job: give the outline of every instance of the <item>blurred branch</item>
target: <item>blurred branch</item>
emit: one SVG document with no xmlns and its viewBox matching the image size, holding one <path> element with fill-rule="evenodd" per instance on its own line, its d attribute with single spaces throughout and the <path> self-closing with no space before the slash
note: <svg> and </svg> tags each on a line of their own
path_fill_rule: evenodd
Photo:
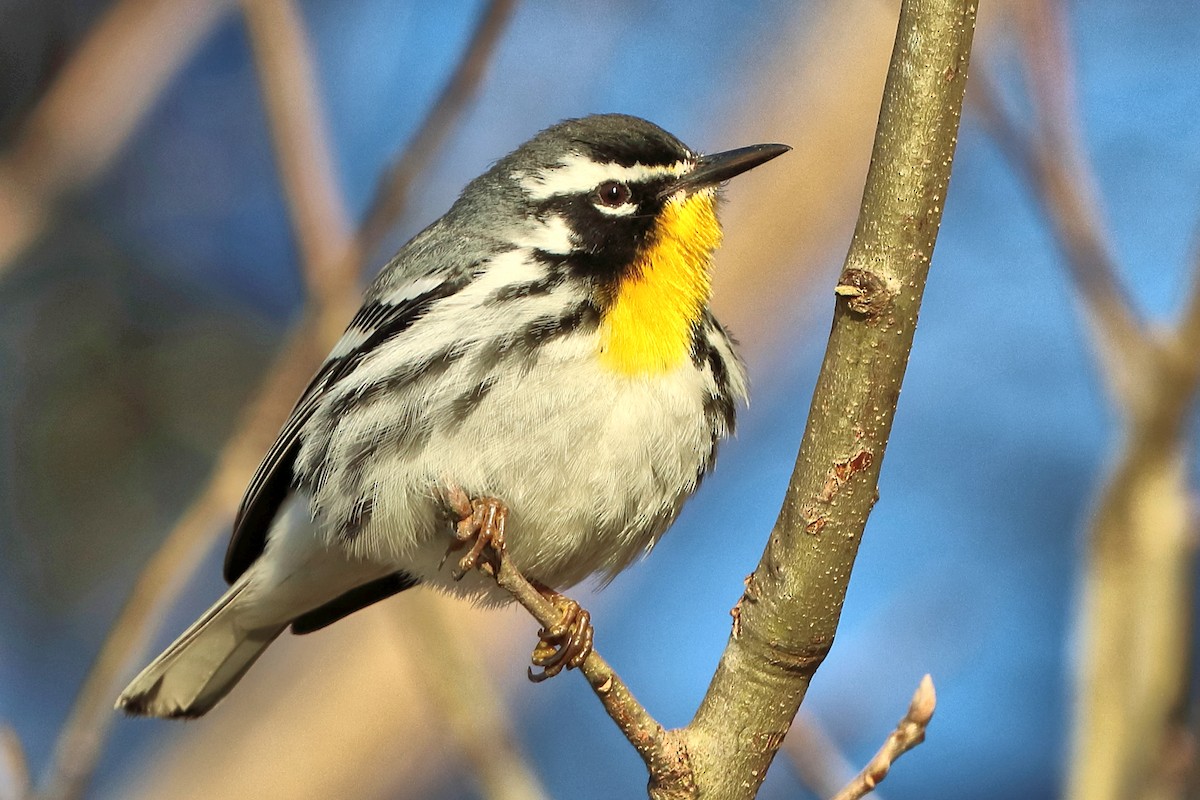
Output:
<svg viewBox="0 0 1200 800">
<path fill-rule="evenodd" d="M 163 89 L 231 4 L 233 0 L 197 0 L 185 4 L 169 0 L 119 0 L 108 10 L 28 116 L 13 147 L 0 158 L 0 274 L 41 234 L 61 197 L 91 180 L 112 161 Z"/>
<path fill-rule="evenodd" d="M 913 697 L 905 717 L 901 720 L 880 749 L 858 776 L 832 798 L 832 800 L 858 800 L 871 792 L 886 776 L 895 760 L 924 741 L 926 730 L 936 708 L 936 696 L 931 676 L 925 675 Z"/>
<path fill-rule="evenodd" d="M 406 601 L 418 605 L 405 616 L 406 628 L 417 634 L 427 645 L 419 650 L 437 656 L 412 659 L 415 667 L 433 696 L 456 740 L 462 747 L 487 800 L 547 800 L 549 796 L 521 751 L 509 721 L 512 717 L 491 674 L 482 667 L 479 649 L 465 637 L 457 619 L 448 615 L 446 604 L 459 601 L 432 594 L 422 594 Z"/>
<path fill-rule="evenodd" d="M 1200 379 L 1200 279 L 1196 279 L 1177 326 L 1159 335 L 1139 320 L 1118 285 L 1117 268 L 1095 209 L 1092 173 L 1081 146 L 1073 111 L 1072 69 L 1061 4 L 1043 0 L 1020 6 L 1029 87 L 1039 124 L 1034 138 L 1024 134 L 1003 109 L 983 74 L 976 76 L 974 99 L 982 104 L 991 131 L 1018 174 L 1031 185 L 1055 225 L 1055 232 L 1089 316 L 1097 355 L 1114 401 L 1125 414 L 1123 443 L 1093 511 L 1083 578 L 1079 670 L 1067 797 L 1076 800 L 1157 800 L 1180 797 L 1178 761 L 1179 720 L 1189 692 L 1195 545 L 1187 472 L 1192 453 L 1186 429 Z"/>
<path fill-rule="evenodd" d="M 403 213 L 409 188 L 440 148 L 476 93 L 498 42 L 516 5 L 516 0 L 489 0 L 457 66 L 437 100 L 399 157 L 392 162 L 377 187 L 358 236 L 358 247 L 364 258 L 370 259 Z"/>
<path fill-rule="evenodd" d="M 1200 358 L 1195 357 L 1200 351 L 1200 218 L 1193 226 L 1191 254 L 1190 287 L 1177 323 L 1174 330 L 1174 348 L 1179 358 L 1181 367 L 1200 371 Z"/>
<path fill-rule="evenodd" d="M 254 0 L 245 4 L 250 34 L 255 38 L 276 151 L 304 262 L 302 269 L 309 294 L 308 308 L 222 450 L 207 483 L 140 574 L 86 678 L 57 741 L 41 796 L 50 800 L 75 800 L 85 791 L 114 718 L 111 706 L 130 663 L 144 656 L 151 637 L 235 509 L 249 479 L 303 387 L 333 343 L 358 299 L 357 279 L 361 249 L 351 247 L 348 234 L 337 227 L 345 217 L 335 183 L 315 91 L 297 86 L 312 73 L 300 18 L 293 8 L 271 8 L 271 0 Z M 427 136 L 422 145 L 427 160 L 441 139 Z M 386 182 L 402 197 L 408 185 L 391 175 Z M 309 164 L 317 165 L 317 174 L 303 175 Z M 188 4 L 189 13 L 197 14 L 198 5 Z M 125 0 L 133 6 L 149 0 Z M 449 128 L 448 119 L 438 130 Z"/>
<path fill-rule="evenodd" d="M 290 406 L 307 381 L 320 356 L 307 326 L 295 333 L 221 453 L 207 483 L 139 575 L 86 678 L 57 741 L 40 795 L 51 800 L 68 800 L 83 796 L 115 716 L 111 706 L 131 662 L 143 656 L 165 615 L 204 559 L 223 523 L 232 515 L 244 488 Z"/>
<path fill-rule="evenodd" d="M 1122 285 L 1116 260 L 1100 213 L 1094 178 L 1079 135 L 1073 107 L 1073 70 L 1063 38 L 1065 28 L 1058 3 L 1030 0 L 1030 4 L 1017 6 L 1027 50 L 1025 64 L 1028 83 L 1036 109 L 1034 131 L 1025 131 L 1006 110 L 986 68 L 979 70 L 970 95 L 999 147 L 1019 174 L 1036 189 L 1036 195 L 1054 228 L 1066 259 L 1069 275 L 1077 289 L 1108 387 L 1125 410 L 1138 405 L 1146 377 L 1141 367 L 1153 346 Z"/>
<path fill-rule="evenodd" d="M 291 0 L 244 0 L 241 4 L 262 87 L 262 95 L 267 111 L 276 159 L 301 257 L 301 265 L 310 301 L 340 312 L 345 301 L 357 302 L 357 269 L 346 267 L 358 261 L 348 214 L 337 181 L 310 50 L 300 12 Z M 337 329 L 325 333 L 336 337 L 345 318 L 341 318 Z"/>
<path fill-rule="evenodd" d="M 7 776 L 12 793 L 10 800 L 22 800 L 29 795 L 31 787 L 30 774 L 27 756 L 19 736 L 13 728 L 6 724 L 0 724 L 0 776 Z M 0 782 L 0 792 L 4 785 Z"/>
<path fill-rule="evenodd" d="M 1178 796 L 1165 785 L 1171 773 L 1163 768 L 1176 748 L 1180 707 L 1185 703 L 1192 675 L 1188 672 L 1195 552 L 1188 486 L 1189 449 L 1186 442 L 1186 406 L 1163 390 L 1152 414 L 1126 431 L 1126 440 L 1093 512 L 1083 582 L 1072 755 L 1066 796 L 1075 800 L 1148 800 Z"/>
<path fill-rule="evenodd" d="M 782 751 L 788 758 L 802 783 L 817 797 L 832 797 L 853 779 L 855 772 L 853 765 L 815 718 L 801 709 L 789 730 L 782 746 Z M 875 800 L 882 800 L 877 792 Z"/>
</svg>

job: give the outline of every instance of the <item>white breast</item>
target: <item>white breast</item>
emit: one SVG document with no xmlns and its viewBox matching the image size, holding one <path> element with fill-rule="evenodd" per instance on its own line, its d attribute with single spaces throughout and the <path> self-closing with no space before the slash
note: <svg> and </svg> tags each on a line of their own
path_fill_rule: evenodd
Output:
<svg viewBox="0 0 1200 800">
<path fill-rule="evenodd" d="M 438 513 L 436 487 L 452 481 L 472 496 L 495 496 L 509 506 L 508 555 L 527 576 L 555 588 L 567 588 L 593 573 L 611 576 L 652 545 L 674 519 L 684 499 L 691 493 L 711 454 L 714 434 L 702 408 L 711 376 L 688 361 L 668 375 L 633 377 L 612 373 L 596 364 L 597 334 L 576 334 L 545 343 L 535 366 L 527 371 L 503 370 L 489 392 L 458 425 L 436 425 L 420 452 L 394 457 L 380 451 L 362 478 L 375 489 L 372 520 L 352 543 L 355 554 L 389 562 L 426 582 L 464 593 L 495 597 L 482 576 L 469 576 L 459 585 L 449 579 L 449 566 L 438 569 L 449 540 L 449 524 Z M 452 392 L 460 392 L 466 384 L 449 374 L 437 383 L 448 396 L 426 398 L 430 409 L 445 407 Z"/>
</svg>

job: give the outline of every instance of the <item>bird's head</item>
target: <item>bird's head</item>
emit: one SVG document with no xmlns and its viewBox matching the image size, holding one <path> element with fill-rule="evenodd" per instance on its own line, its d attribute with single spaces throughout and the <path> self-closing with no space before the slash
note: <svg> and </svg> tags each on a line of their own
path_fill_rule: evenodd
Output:
<svg viewBox="0 0 1200 800">
<path fill-rule="evenodd" d="M 601 352 L 609 366 L 626 373 L 660 372 L 674 367 L 686 355 L 691 335 L 709 301 L 711 257 L 722 238 L 716 211 L 720 184 L 791 149 L 783 144 L 762 144 L 703 156 L 658 126 L 639 118 L 609 113 L 569 120 L 548 128 L 499 161 L 481 180 L 492 197 L 502 196 L 516 223 L 510 240 L 590 286 L 601 315 Z"/>
</svg>

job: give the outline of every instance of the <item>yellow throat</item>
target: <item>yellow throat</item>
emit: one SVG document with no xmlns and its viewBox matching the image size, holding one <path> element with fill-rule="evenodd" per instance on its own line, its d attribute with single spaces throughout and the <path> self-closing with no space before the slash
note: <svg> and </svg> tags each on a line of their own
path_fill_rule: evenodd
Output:
<svg viewBox="0 0 1200 800">
<path fill-rule="evenodd" d="M 716 194 L 714 189 L 705 189 L 685 197 L 670 199 L 661 212 L 644 248 L 627 276 L 621 280 L 614 301 L 605 314 L 600 329 L 600 356 L 603 363 L 615 371 L 630 375 L 662 373 L 671 370 L 689 356 L 693 327 L 709 299 L 711 291 L 711 259 L 722 238 L 722 231 L 716 217 Z"/>
</svg>

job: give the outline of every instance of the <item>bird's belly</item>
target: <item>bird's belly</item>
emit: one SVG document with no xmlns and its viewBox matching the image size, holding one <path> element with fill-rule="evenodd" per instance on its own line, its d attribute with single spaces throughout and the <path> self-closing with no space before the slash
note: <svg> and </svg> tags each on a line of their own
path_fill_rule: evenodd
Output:
<svg viewBox="0 0 1200 800">
<path fill-rule="evenodd" d="M 381 458 L 371 479 L 376 487 L 373 515 L 355 547 L 361 553 L 392 561 L 424 582 L 486 598 L 498 599 L 483 576 L 469 575 L 459 585 L 450 580 L 450 566 L 441 566 L 452 526 L 438 512 L 437 487 L 454 483 L 473 497 L 492 496 L 504 502 L 510 510 L 507 531 L 508 555 L 527 577 L 563 589 L 594 573 L 610 577 L 652 545 L 674 519 L 711 458 L 714 434 L 704 412 L 702 375 L 688 362 L 668 374 L 634 377 L 615 374 L 570 351 L 571 342 L 547 347 L 536 367 L 525 372 L 509 371 L 454 425 L 438 425 L 419 454 L 403 459 Z"/>
</svg>

